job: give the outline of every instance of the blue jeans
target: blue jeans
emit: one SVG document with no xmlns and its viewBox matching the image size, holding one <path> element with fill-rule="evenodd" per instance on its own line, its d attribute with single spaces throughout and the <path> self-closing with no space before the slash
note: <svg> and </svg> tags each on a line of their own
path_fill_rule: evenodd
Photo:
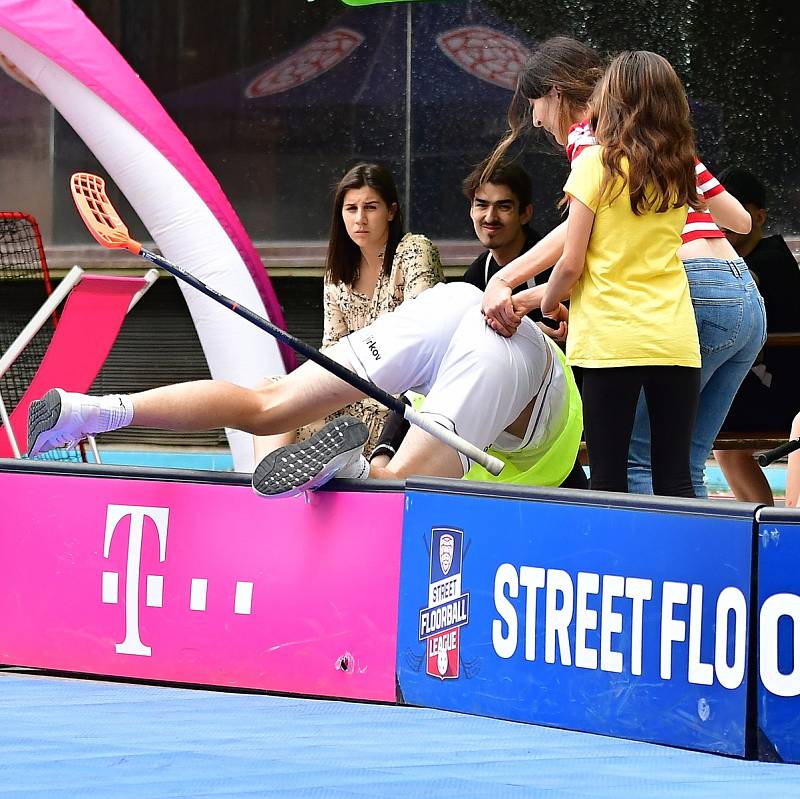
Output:
<svg viewBox="0 0 800 799">
<path fill-rule="evenodd" d="M 690 465 L 693 487 L 698 498 L 708 496 L 704 481 L 704 468 L 714 442 L 740 385 L 756 358 L 766 339 L 766 317 L 763 300 L 745 263 L 741 258 L 731 261 L 716 259 L 696 258 L 684 261 L 698 330 L 702 362 L 699 405 L 693 433 Z M 628 483 L 630 493 L 652 494 L 650 460 L 650 430 L 646 403 L 642 394 L 638 403 L 628 458 Z"/>
</svg>

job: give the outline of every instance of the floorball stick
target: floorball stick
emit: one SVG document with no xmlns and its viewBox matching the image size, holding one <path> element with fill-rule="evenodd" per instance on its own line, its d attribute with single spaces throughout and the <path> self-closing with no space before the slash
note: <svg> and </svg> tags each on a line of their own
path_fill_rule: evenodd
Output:
<svg viewBox="0 0 800 799">
<path fill-rule="evenodd" d="M 97 242 L 109 249 L 124 249 L 153 263 L 239 315 L 365 394 L 403 416 L 410 422 L 482 466 L 494 475 L 498 475 L 504 466 L 503 462 L 416 411 L 405 403 L 349 370 L 319 351 L 277 327 L 266 319 L 216 291 L 187 271 L 166 259 L 142 247 L 140 243 L 131 238 L 125 225 L 113 207 L 105 192 L 105 181 L 98 176 L 86 173 L 75 173 L 71 179 L 71 191 L 80 216 Z"/>
<path fill-rule="evenodd" d="M 757 462 L 763 467 L 767 466 L 776 460 L 800 448 L 800 438 L 792 439 L 785 443 L 773 449 L 760 454 L 757 458 Z"/>
</svg>

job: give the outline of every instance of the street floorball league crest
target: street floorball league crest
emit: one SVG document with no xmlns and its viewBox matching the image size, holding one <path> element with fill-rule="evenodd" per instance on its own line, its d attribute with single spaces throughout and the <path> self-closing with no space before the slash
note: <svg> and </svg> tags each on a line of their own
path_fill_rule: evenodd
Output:
<svg viewBox="0 0 800 799">
<path fill-rule="evenodd" d="M 432 528 L 431 535 L 428 605 L 420 610 L 419 621 L 419 640 L 426 643 L 426 674 L 443 679 L 459 678 L 460 645 L 460 628 L 468 623 L 469 613 L 469 593 L 462 593 L 463 531 L 451 528 Z"/>
</svg>

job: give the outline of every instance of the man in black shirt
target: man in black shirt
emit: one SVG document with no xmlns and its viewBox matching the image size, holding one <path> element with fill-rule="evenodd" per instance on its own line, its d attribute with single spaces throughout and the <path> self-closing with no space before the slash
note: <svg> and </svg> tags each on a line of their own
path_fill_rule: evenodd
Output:
<svg viewBox="0 0 800 799">
<path fill-rule="evenodd" d="M 481 254 L 467 269 L 463 276 L 463 280 L 485 290 L 488 280 L 504 266 L 536 244 L 542 237 L 529 225 L 533 215 L 531 178 L 519 165 L 500 163 L 486 182 L 481 183 L 483 164 L 476 168 L 463 182 L 463 191 L 470 203 L 470 214 L 476 235 L 487 251 Z M 546 282 L 552 269 L 537 275 L 534 281 L 538 284 Z M 529 285 L 521 284 L 514 292 L 526 289 Z"/>
<path fill-rule="evenodd" d="M 539 242 L 542 236 L 530 226 L 533 214 L 531 177 L 518 164 L 500 162 L 486 181 L 481 181 L 485 164 L 479 165 L 462 183 L 463 194 L 470 200 L 470 213 L 476 236 L 487 249 L 465 271 L 462 279 L 484 291 L 489 280 L 503 267 Z M 572 470 L 561 487 L 588 488 L 588 482 L 580 464 L 576 462 Z M 552 267 L 514 289 L 513 293 L 547 282 L 552 271 Z M 538 308 L 528 314 L 535 322 L 542 319 Z M 543 327 L 544 332 L 563 343 L 563 338 Z"/>
<path fill-rule="evenodd" d="M 727 190 L 741 202 L 752 218 L 751 231 L 747 234 L 739 234 L 727 231 L 726 235 L 740 256 L 744 258 L 758 285 L 765 302 L 768 321 L 768 332 L 794 332 L 800 330 L 800 270 L 794 256 L 781 235 L 763 236 L 767 216 L 764 187 L 751 173 L 739 168 L 729 168 L 718 175 Z"/>
<path fill-rule="evenodd" d="M 757 283 L 766 307 L 768 333 L 800 332 L 800 268 L 781 235 L 763 236 L 767 216 L 764 186 L 748 171 L 733 167 L 718 173 L 718 177 L 728 191 L 742 203 L 752 218 L 752 228 L 749 234 L 727 233 L 728 239 L 747 264 Z M 766 348 L 741 384 L 722 430 L 738 433 L 788 430 L 800 403 L 800 359 L 797 348 L 781 347 Z M 715 455 L 736 497 L 741 500 L 772 504 L 772 494 L 763 472 L 753 459 L 753 450 L 720 450 Z"/>
</svg>

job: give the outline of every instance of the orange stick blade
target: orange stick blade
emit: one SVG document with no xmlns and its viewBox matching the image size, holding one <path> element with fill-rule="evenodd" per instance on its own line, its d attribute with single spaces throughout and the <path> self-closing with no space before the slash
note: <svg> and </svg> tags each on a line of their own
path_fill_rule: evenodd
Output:
<svg viewBox="0 0 800 799">
<path fill-rule="evenodd" d="M 135 254 L 139 254 L 142 246 L 130 237 L 127 228 L 115 210 L 105 193 L 105 182 L 101 177 L 87 173 L 76 173 L 72 175 L 70 183 L 72 195 L 78 211 L 89 231 L 98 243 L 105 247 L 115 249 L 126 249 Z"/>
</svg>

